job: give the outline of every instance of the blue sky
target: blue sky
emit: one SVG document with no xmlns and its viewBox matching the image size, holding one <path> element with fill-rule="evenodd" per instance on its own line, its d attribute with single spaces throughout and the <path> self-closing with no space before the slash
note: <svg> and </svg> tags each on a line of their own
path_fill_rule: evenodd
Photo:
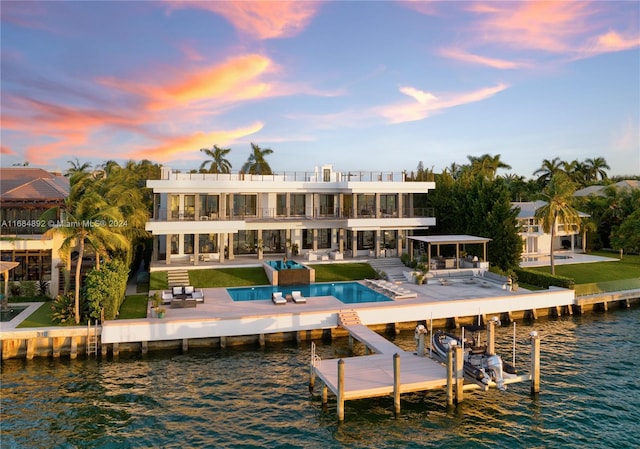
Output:
<svg viewBox="0 0 640 449">
<path fill-rule="evenodd" d="M 339 170 L 414 170 L 419 161 L 438 172 L 453 163 L 466 164 L 468 155 L 499 154 L 515 173 L 529 178 L 545 159 L 580 160 L 603 156 L 611 166 L 610 175 L 640 174 L 640 2 L 524 2 L 177 2 L 17 2 L 1 1 L 2 99 L 1 149 L 2 167 L 20 163 L 65 170 L 75 158 L 97 164 L 109 160 L 147 159 L 178 169 L 197 168 L 206 158 L 198 149 L 216 145 L 232 149 L 229 158 L 235 171 L 247 160 L 252 142 L 275 151 L 267 158 L 274 171 L 307 171 L 330 162 Z"/>
</svg>

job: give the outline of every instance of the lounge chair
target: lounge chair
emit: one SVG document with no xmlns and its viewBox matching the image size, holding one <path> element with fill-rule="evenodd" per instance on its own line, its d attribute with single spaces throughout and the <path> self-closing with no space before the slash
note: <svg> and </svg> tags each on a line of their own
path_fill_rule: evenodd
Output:
<svg viewBox="0 0 640 449">
<path fill-rule="evenodd" d="M 278 305 L 282 305 L 287 303 L 287 301 L 282 292 L 273 292 L 272 296 L 272 300 L 274 304 Z"/>
<path fill-rule="evenodd" d="M 293 302 L 297 303 L 298 304 L 307 302 L 305 297 L 303 295 L 302 297 L 301 291 L 292 291 L 291 295 L 292 297 Z"/>
</svg>

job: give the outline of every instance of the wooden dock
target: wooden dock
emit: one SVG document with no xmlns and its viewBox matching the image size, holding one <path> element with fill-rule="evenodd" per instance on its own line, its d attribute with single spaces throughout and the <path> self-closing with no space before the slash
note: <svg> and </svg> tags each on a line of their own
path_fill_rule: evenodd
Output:
<svg viewBox="0 0 640 449">
<path fill-rule="evenodd" d="M 338 319 L 339 325 L 349 332 L 350 338 L 354 338 L 361 342 L 374 354 L 343 359 L 321 360 L 313 356 L 310 388 L 312 389 L 315 377 L 319 377 L 324 384 L 322 398 L 326 405 L 327 389 L 338 397 L 338 415 L 341 420 L 344 415 L 344 401 L 349 400 L 383 396 L 393 394 L 399 404 L 399 394 L 445 387 L 447 383 L 446 368 L 435 361 L 403 350 L 367 327 L 361 324 L 356 311 L 340 312 Z"/>
<path fill-rule="evenodd" d="M 472 382 L 465 385 L 462 348 L 458 347 L 451 352 L 446 366 L 417 353 L 407 352 L 362 324 L 355 310 L 338 313 L 338 324 L 349 332 L 350 346 L 354 338 L 365 345 L 367 351 L 375 354 L 340 359 L 322 360 L 316 356 L 313 343 L 310 370 L 310 391 L 313 391 L 316 376 L 320 378 L 324 384 L 322 392 L 322 402 L 325 406 L 328 401 L 328 389 L 336 396 L 338 419 L 344 420 L 344 401 L 389 395 L 393 395 L 395 412 L 400 413 L 400 394 L 442 388 L 447 388 L 447 402 L 452 404 L 455 396 L 456 402 L 462 402 L 463 390 L 481 388 L 486 390 L 488 386 Z M 539 339 L 536 333 L 532 333 L 532 359 L 531 374 L 521 375 L 511 375 L 504 373 L 504 384 L 532 380 L 532 394 L 539 392 Z M 492 330 L 489 339 L 493 343 L 493 329 L 496 324 L 492 322 L 487 328 Z M 497 386 L 492 381 L 489 386 Z"/>
</svg>

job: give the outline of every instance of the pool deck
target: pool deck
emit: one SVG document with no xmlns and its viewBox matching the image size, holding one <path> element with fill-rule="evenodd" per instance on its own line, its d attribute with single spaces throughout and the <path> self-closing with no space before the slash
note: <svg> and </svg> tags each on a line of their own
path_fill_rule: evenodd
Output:
<svg viewBox="0 0 640 449">
<path fill-rule="evenodd" d="M 483 315 L 570 305 L 574 303 L 574 291 L 554 288 L 549 290 L 532 292 L 523 289 L 513 292 L 503 289 L 501 284 L 484 281 L 480 278 L 469 284 L 460 279 L 453 279 L 449 285 L 434 283 L 419 285 L 404 283 L 403 287 L 416 293 L 416 297 L 385 302 L 346 304 L 331 296 L 308 297 L 305 304 L 288 303 L 277 306 L 270 300 L 233 301 L 225 288 L 204 288 L 205 301 L 194 308 L 167 309 L 165 318 L 108 321 L 102 325 L 102 343 L 116 343 L 267 334 L 335 328 L 338 324 L 338 313 L 345 310 L 357 310 L 363 325 L 373 325 Z"/>
</svg>

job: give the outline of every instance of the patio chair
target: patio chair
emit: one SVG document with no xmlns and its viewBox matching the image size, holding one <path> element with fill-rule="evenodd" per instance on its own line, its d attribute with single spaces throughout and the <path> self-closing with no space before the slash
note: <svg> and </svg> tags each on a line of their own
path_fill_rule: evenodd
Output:
<svg viewBox="0 0 640 449">
<path fill-rule="evenodd" d="M 272 302 L 277 305 L 282 305 L 287 303 L 287 301 L 282 292 L 273 292 L 272 297 Z"/>
<path fill-rule="evenodd" d="M 294 302 L 297 304 L 305 303 L 307 302 L 305 297 L 303 295 L 302 297 L 301 291 L 292 291 L 291 295 L 292 297 L 293 302 Z"/>
</svg>

